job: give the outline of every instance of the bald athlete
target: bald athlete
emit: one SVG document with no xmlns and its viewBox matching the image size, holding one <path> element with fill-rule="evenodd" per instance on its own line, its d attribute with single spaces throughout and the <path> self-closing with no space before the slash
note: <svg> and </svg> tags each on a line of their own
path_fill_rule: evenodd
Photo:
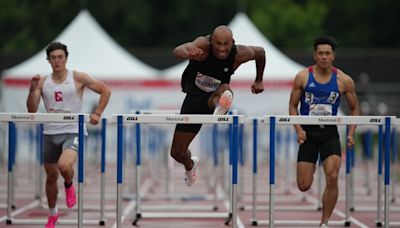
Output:
<svg viewBox="0 0 400 228">
<path fill-rule="evenodd" d="M 227 26 L 222 25 L 215 28 L 211 35 L 197 37 L 194 41 L 185 43 L 178 46 L 173 50 L 174 55 L 180 59 L 188 59 L 189 63 L 183 73 L 181 82 L 182 90 L 186 95 L 185 99 L 181 108 L 181 114 L 210 114 L 223 115 L 227 113 L 231 105 L 233 97 L 233 93 L 229 86 L 231 78 L 237 68 L 242 64 L 251 60 L 255 60 L 256 70 L 256 76 L 255 80 L 251 86 L 252 93 L 257 94 L 263 92 L 264 88 L 262 83 L 265 64 L 265 53 L 263 47 L 253 46 L 235 45 L 232 32 Z M 178 162 L 184 165 L 185 169 L 185 182 L 187 186 L 191 186 L 196 180 L 196 167 L 199 161 L 198 157 L 194 156 L 192 157 L 188 147 L 201 128 L 201 124 L 177 124 L 174 135 L 171 150 L 171 156 Z"/>
</svg>

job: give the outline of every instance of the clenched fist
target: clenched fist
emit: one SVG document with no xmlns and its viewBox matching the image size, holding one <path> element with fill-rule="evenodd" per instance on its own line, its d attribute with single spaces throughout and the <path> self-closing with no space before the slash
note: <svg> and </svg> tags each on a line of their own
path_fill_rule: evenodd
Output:
<svg viewBox="0 0 400 228">
<path fill-rule="evenodd" d="M 251 90 L 253 94 L 257 94 L 262 92 L 264 91 L 264 87 L 262 82 L 254 82 L 251 87 Z"/>
<path fill-rule="evenodd" d="M 30 85 L 30 91 L 35 91 L 33 90 L 39 89 L 39 85 L 40 75 L 35 75 L 35 76 L 31 78 Z"/>
</svg>

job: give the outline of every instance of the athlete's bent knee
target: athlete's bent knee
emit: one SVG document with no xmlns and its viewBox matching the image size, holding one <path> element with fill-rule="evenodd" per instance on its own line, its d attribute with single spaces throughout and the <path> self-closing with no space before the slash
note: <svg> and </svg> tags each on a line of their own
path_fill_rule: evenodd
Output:
<svg viewBox="0 0 400 228">
<path fill-rule="evenodd" d="M 338 174 L 336 173 L 332 173 L 328 175 L 327 176 L 326 182 L 327 186 L 337 186 L 338 184 Z"/>
<path fill-rule="evenodd" d="M 307 191 L 311 188 L 311 184 L 305 183 L 298 183 L 297 185 L 299 190 L 303 192 Z"/>
<path fill-rule="evenodd" d="M 62 174 L 63 173 L 69 172 L 72 167 L 73 166 L 67 163 L 60 163 L 58 164 L 58 168 Z"/>
<path fill-rule="evenodd" d="M 185 156 L 185 152 L 187 151 L 176 148 L 178 147 L 173 146 L 171 149 L 170 155 L 177 161 L 181 161 L 183 160 Z"/>
</svg>

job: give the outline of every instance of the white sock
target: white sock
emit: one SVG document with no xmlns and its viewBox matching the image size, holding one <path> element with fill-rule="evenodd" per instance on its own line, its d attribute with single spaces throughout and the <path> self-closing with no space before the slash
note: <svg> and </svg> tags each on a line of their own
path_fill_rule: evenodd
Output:
<svg viewBox="0 0 400 228">
<path fill-rule="evenodd" d="M 50 215 L 52 216 L 57 214 L 58 212 L 58 208 L 56 207 L 54 208 L 49 208 Z"/>
</svg>

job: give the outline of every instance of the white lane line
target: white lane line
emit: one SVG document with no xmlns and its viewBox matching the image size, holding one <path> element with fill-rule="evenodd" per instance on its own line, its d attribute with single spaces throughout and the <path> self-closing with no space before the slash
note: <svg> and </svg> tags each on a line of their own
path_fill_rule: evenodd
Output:
<svg viewBox="0 0 400 228">
<path fill-rule="evenodd" d="M 370 227 L 364 224 L 360 221 L 351 216 L 349 218 L 351 223 L 353 223 L 357 225 L 362 228 L 367 228 Z M 318 199 L 313 196 L 310 194 L 307 195 L 307 200 L 311 201 L 310 202 L 315 204 L 318 205 Z M 339 216 L 343 218 L 345 218 L 345 213 L 340 210 L 336 209 L 332 212 Z M 293 190 L 292 193 L 293 194 L 294 194 Z"/>
<path fill-rule="evenodd" d="M 31 203 L 20 208 L 11 213 L 11 217 L 13 217 L 26 211 L 36 207 L 40 204 L 38 200 L 36 200 L 32 202 Z M 0 222 L 5 221 L 7 218 L 7 214 L 6 216 L 0 217 Z"/>
<path fill-rule="evenodd" d="M 217 188 L 217 192 L 218 198 L 221 198 L 225 196 L 225 193 L 224 193 L 220 184 L 218 184 Z M 240 228 L 245 228 L 244 224 L 243 223 L 240 218 L 239 213 L 236 214 L 238 214 L 237 219 L 237 227 Z M 230 203 L 228 199 L 225 199 L 224 201 L 224 205 L 228 212 L 229 214 L 229 211 Z"/>
</svg>

